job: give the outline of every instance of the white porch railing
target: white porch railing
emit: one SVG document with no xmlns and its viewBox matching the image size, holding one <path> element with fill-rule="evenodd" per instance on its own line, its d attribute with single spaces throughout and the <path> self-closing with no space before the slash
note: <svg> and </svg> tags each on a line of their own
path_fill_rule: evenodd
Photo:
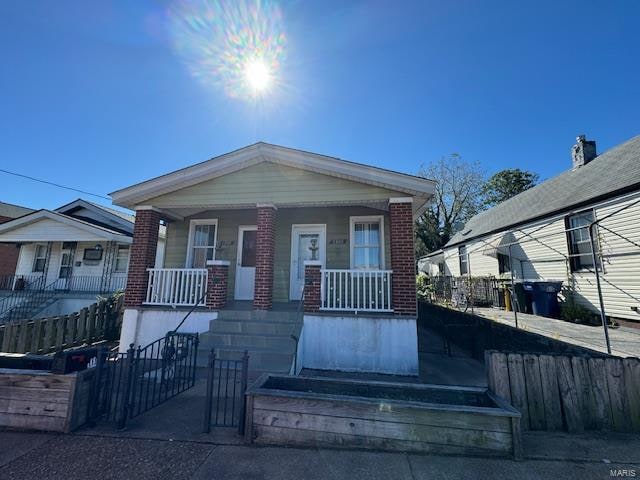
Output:
<svg viewBox="0 0 640 480">
<path fill-rule="evenodd" d="M 148 269 L 149 275 L 147 292 L 145 304 L 150 305 L 179 305 L 192 306 L 202 299 L 205 294 L 207 287 L 207 269 L 156 268 Z M 199 304 L 204 305 L 204 300 Z"/>
<path fill-rule="evenodd" d="M 391 289 L 391 270 L 354 270 L 322 269 L 321 296 L 321 310 L 334 311 L 377 312 L 392 312 Z"/>
</svg>

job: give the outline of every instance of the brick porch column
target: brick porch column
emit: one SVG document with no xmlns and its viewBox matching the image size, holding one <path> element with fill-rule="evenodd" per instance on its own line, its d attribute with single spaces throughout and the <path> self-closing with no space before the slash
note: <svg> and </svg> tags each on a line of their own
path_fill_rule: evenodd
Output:
<svg viewBox="0 0 640 480">
<path fill-rule="evenodd" d="M 274 262 L 275 240 L 275 229 L 276 207 L 272 204 L 257 204 L 256 266 L 255 275 L 254 301 L 253 305 L 255 310 L 269 310 L 272 308 L 273 286 Z"/>
<path fill-rule="evenodd" d="M 209 260 L 207 263 L 208 276 L 207 281 L 207 292 L 206 305 L 208 308 L 217 310 L 221 309 L 225 306 L 227 297 L 229 261 L 219 260 Z"/>
<path fill-rule="evenodd" d="M 412 197 L 407 197 L 389 199 L 390 229 L 391 267 L 393 271 L 392 276 L 392 305 L 395 314 L 417 316 L 417 310 L 414 238 L 414 226 L 412 210 Z"/>
<path fill-rule="evenodd" d="M 320 310 L 321 300 L 321 271 L 322 265 L 320 261 L 308 260 L 304 262 L 305 273 L 304 278 L 304 312 L 317 312 Z"/>
<path fill-rule="evenodd" d="M 144 301 L 146 296 L 148 277 L 147 268 L 154 268 L 157 247 L 160 218 L 160 213 L 152 209 L 136 210 L 136 216 L 134 228 L 133 242 L 131 246 L 126 290 L 125 291 L 125 307 L 140 307 Z"/>
</svg>

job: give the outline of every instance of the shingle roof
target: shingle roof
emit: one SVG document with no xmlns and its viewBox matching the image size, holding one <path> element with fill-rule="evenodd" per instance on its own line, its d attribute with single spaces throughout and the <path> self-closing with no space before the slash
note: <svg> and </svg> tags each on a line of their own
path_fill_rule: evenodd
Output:
<svg viewBox="0 0 640 480">
<path fill-rule="evenodd" d="M 84 201 L 96 207 L 104 210 L 123 219 L 132 223 L 135 223 L 135 215 L 131 214 L 112 208 L 99 204 L 85 200 Z"/>
<path fill-rule="evenodd" d="M 558 212 L 565 211 L 618 192 L 640 188 L 640 134 L 598 156 L 587 164 L 575 170 L 569 170 L 513 197 L 512 198 L 474 216 L 470 219 L 462 230 L 453 236 L 446 246 L 451 246 L 494 232 L 498 231 Z"/>
</svg>

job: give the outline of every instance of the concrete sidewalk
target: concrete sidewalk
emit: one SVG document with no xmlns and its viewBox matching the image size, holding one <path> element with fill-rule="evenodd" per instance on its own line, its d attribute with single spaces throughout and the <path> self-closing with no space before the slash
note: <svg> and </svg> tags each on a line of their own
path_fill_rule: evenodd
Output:
<svg viewBox="0 0 640 480">
<path fill-rule="evenodd" d="M 0 431 L 0 479 L 77 480 L 90 478 L 111 479 L 204 479 L 227 480 L 267 479 L 290 480 L 317 480 L 345 479 L 354 480 L 515 479 L 603 479 L 610 478 L 612 470 L 635 471 L 635 476 L 640 475 L 640 440 L 637 436 L 617 435 L 570 436 L 563 434 L 530 434 L 525 437 L 526 459 L 520 462 L 500 459 L 313 448 L 307 449 L 221 445 L 185 441 L 88 436 L 80 434 L 66 435 L 25 433 Z"/>
<path fill-rule="evenodd" d="M 558 340 L 606 353 L 606 345 L 602 326 L 594 326 L 571 323 L 566 321 L 522 313 L 518 313 L 518 327 L 524 330 L 543 335 Z M 609 332 L 612 354 L 624 357 L 640 357 L 640 329 L 622 326 L 615 328 L 610 328 Z M 515 327 L 515 313 L 493 308 L 475 307 L 474 313 L 494 321 Z"/>
</svg>

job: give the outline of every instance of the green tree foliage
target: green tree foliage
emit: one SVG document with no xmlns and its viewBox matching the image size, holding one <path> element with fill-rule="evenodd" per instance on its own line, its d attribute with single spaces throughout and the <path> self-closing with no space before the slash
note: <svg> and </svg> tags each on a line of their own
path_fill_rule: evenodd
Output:
<svg viewBox="0 0 640 480">
<path fill-rule="evenodd" d="M 508 199 L 536 185 L 539 176 L 535 173 L 516 168 L 514 169 L 506 169 L 498 172 L 489 178 L 482 189 L 483 202 L 486 207 L 491 207 Z"/>
<path fill-rule="evenodd" d="M 452 154 L 421 168 L 418 175 L 437 181 L 433 203 L 418 219 L 416 225 L 416 255 L 419 257 L 440 248 L 445 245 L 454 234 L 463 227 L 466 221 L 483 208 L 482 193 L 485 178 L 479 163 L 466 161 L 457 154 Z"/>
</svg>

